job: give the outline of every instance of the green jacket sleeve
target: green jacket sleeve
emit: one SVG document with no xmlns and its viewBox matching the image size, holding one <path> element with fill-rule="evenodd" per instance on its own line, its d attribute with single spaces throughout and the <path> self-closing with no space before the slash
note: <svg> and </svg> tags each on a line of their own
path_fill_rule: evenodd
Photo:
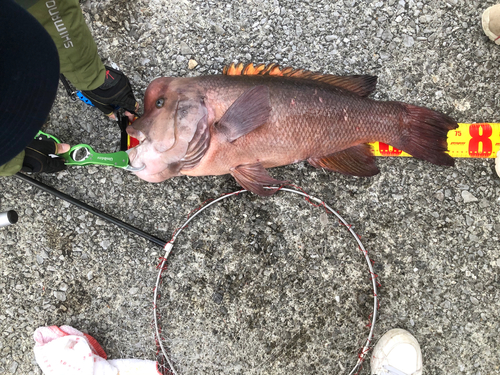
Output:
<svg viewBox="0 0 500 375">
<path fill-rule="evenodd" d="M 59 55 L 61 71 L 73 84 L 78 90 L 92 90 L 103 84 L 105 79 L 105 68 L 98 55 L 97 47 L 87 26 L 77 0 L 15 0 L 19 5 L 28 10 L 45 28 L 55 42 Z M 0 176 L 10 176 L 21 170 L 24 157 L 24 151 L 6 164 L 0 166 Z"/>
<path fill-rule="evenodd" d="M 79 4 L 79 0 L 17 0 L 15 1 L 29 11 L 44 27 L 51 36 L 57 47 L 60 60 L 61 71 L 78 90 L 92 90 L 103 84 L 105 79 L 105 68 L 98 54 L 96 44 L 87 26 Z"/>
<path fill-rule="evenodd" d="M 13 175 L 21 170 L 23 164 L 25 152 L 24 151 L 5 164 L 0 166 L 0 176 L 9 176 Z"/>
</svg>

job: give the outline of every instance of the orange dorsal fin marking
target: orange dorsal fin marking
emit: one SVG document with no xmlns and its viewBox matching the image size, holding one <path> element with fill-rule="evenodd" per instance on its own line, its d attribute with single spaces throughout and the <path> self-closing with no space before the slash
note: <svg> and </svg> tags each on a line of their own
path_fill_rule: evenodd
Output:
<svg viewBox="0 0 500 375">
<path fill-rule="evenodd" d="M 266 68 L 265 64 L 260 64 L 256 66 L 255 66 L 252 64 L 248 64 L 243 70 L 242 76 L 243 75 L 257 75 Z"/>
<path fill-rule="evenodd" d="M 283 75 L 282 71 L 279 66 L 276 66 L 269 70 L 268 74 L 274 76 L 283 76 Z"/>
<path fill-rule="evenodd" d="M 287 67 L 282 69 L 282 72 L 284 76 L 288 76 L 289 74 L 295 70 L 291 67 Z"/>
<path fill-rule="evenodd" d="M 235 66 L 235 70 L 234 75 L 242 74 L 241 73 L 244 67 L 243 63 L 239 63 L 239 64 Z"/>
<path fill-rule="evenodd" d="M 269 65 L 261 64 L 255 66 L 252 62 L 244 66 L 240 63 L 236 65 L 233 63 L 228 66 L 224 67 L 223 74 L 228 75 L 245 75 L 249 76 L 256 75 L 266 75 L 280 77 L 287 77 L 305 80 L 317 81 L 349 91 L 363 97 L 371 94 L 376 88 L 377 77 L 366 75 L 339 76 L 328 74 L 321 74 L 302 69 L 295 69 L 291 67 L 282 67 L 275 63 L 267 64 Z"/>
<path fill-rule="evenodd" d="M 224 67 L 223 74 L 228 75 L 241 75 L 242 69 L 243 71 L 244 65 L 241 63 L 240 63 L 236 65 L 233 62 L 231 65 L 227 66 Z"/>
<path fill-rule="evenodd" d="M 279 76 L 283 76 L 281 69 L 279 65 L 275 63 L 272 63 L 268 65 L 258 74 L 264 75 Z"/>
</svg>

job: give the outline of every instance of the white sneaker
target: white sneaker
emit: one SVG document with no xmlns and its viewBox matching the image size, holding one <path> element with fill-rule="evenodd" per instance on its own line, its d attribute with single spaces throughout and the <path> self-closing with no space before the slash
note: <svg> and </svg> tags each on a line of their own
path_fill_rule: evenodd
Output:
<svg viewBox="0 0 500 375">
<path fill-rule="evenodd" d="M 371 375 L 422 375 L 422 357 L 420 347 L 416 339 L 408 332 L 402 329 L 392 329 L 384 334 L 380 339 L 374 349 L 371 358 Z"/>
<path fill-rule="evenodd" d="M 500 44 L 500 3 L 490 7 L 483 12 L 482 19 L 482 23 L 483 29 L 486 35 L 493 41 L 497 44 Z"/>
</svg>

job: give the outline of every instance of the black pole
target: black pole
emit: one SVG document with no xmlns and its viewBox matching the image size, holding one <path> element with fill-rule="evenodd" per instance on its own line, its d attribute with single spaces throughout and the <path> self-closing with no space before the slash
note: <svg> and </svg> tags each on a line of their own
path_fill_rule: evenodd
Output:
<svg viewBox="0 0 500 375">
<path fill-rule="evenodd" d="M 83 209 L 97 216 L 122 228 L 146 239 L 160 246 L 164 247 L 168 243 L 163 240 L 149 234 L 122 221 L 82 202 L 43 183 L 18 172 L 15 176 L 20 179 L 25 181 L 39 188 L 44 191 L 49 193 L 78 207 Z"/>
</svg>

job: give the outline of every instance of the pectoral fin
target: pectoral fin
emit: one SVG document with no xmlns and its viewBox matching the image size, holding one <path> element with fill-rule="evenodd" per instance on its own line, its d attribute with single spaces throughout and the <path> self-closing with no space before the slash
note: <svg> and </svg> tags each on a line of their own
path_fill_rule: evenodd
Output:
<svg viewBox="0 0 500 375">
<path fill-rule="evenodd" d="M 307 160 L 312 166 L 319 168 L 324 168 L 333 171 L 345 174 L 358 176 L 369 177 L 378 174 L 379 170 L 375 163 L 375 159 L 371 151 L 371 147 L 367 144 L 362 144 L 322 157 L 314 157 Z"/>
<path fill-rule="evenodd" d="M 278 190 L 275 189 L 265 189 L 264 185 L 282 184 L 286 181 L 280 181 L 272 178 L 264 167 L 259 163 L 255 163 L 253 164 L 248 164 L 240 165 L 230 170 L 231 174 L 243 188 L 261 196 L 269 196 L 273 194 Z"/>
<path fill-rule="evenodd" d="M 230 143 L 242 136 L 256 129 L 264 124 L 269 120 L 271 109 L 269 95 L 269 90 L 267 86 L 260 85 L 248 90 L 241 95 L 230 107 L 215 126 L 217 130 L 223 133 L 227 138 Z"/>
</svg>

